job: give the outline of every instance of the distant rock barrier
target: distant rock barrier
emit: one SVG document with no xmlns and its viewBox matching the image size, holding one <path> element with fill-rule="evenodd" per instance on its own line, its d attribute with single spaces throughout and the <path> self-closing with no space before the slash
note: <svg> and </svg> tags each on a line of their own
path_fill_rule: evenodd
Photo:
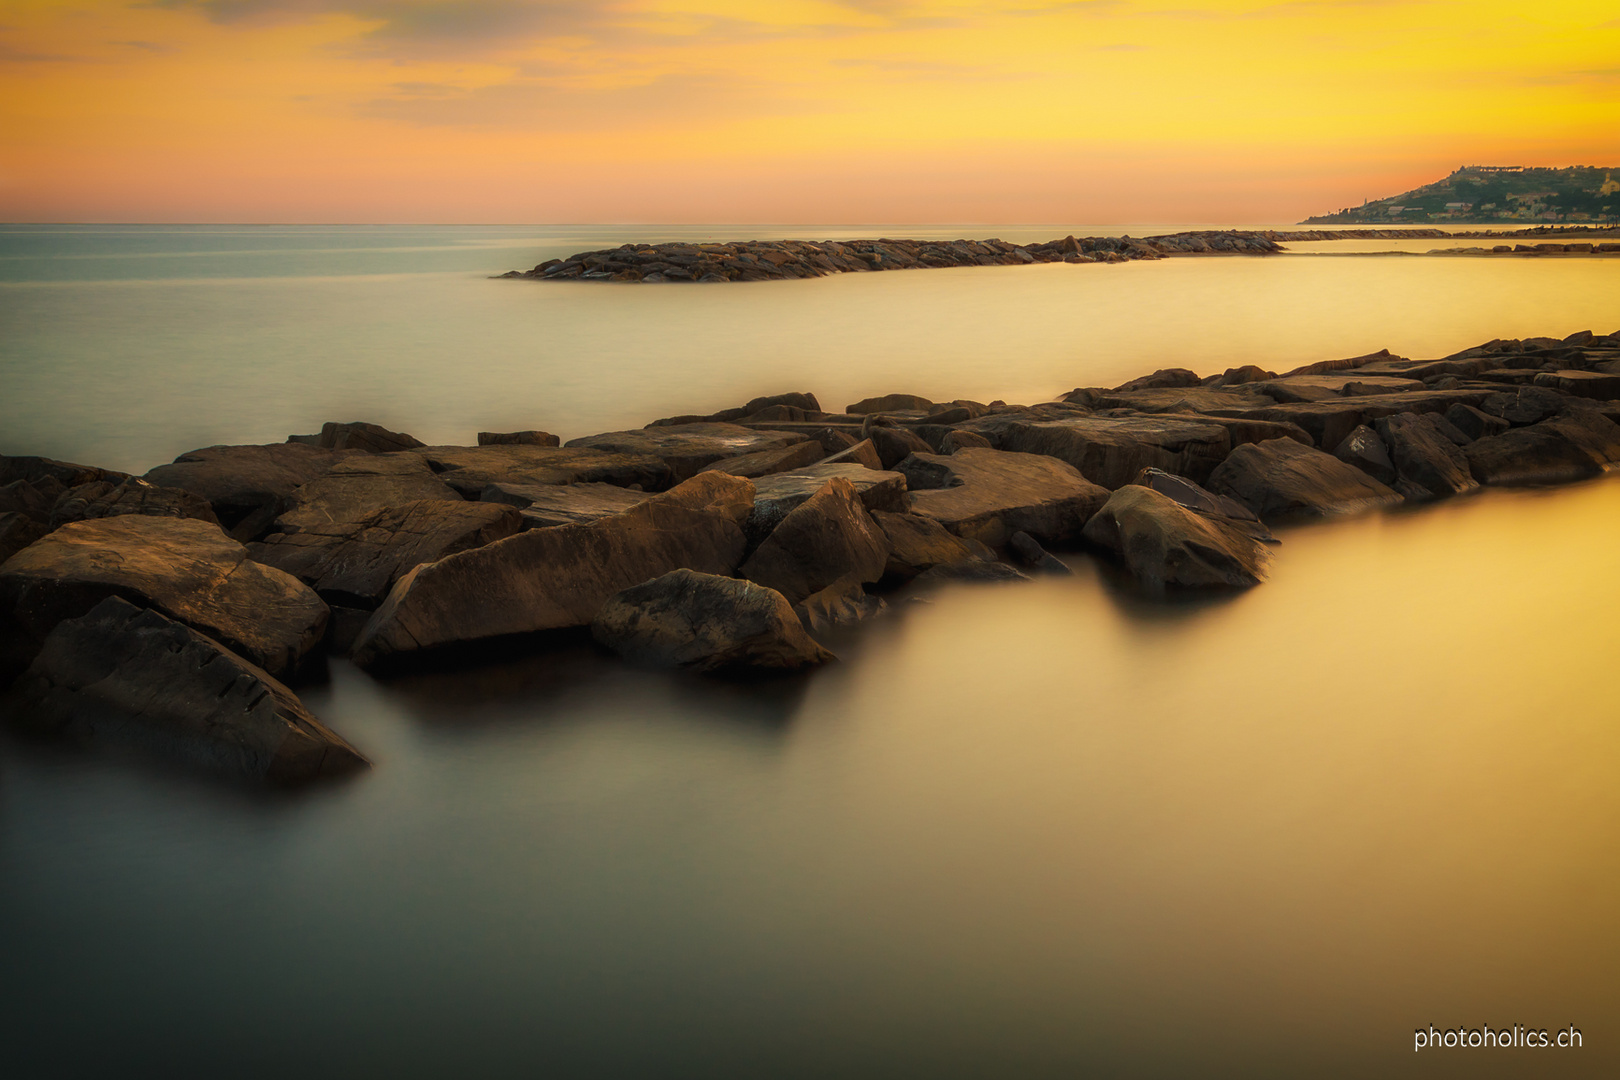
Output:
<svg viewBox="0 0 1620 1080">
<path fill-rule="evenodd" d="M 1046 263 L 1115 263 L 1180 255 L 1269 255 L 1283 251 L 1278 243 L 1257 232 L 1204 231 L 1137 239 L 1129 237 L 1067 237 L 1049 242 L 1019 245 L 997 239 L 940 241 L 889 239 L 844 241 L 750 241 L 704 244 L 631 244 L 544 261 L 529 271 L 512 271 L 499 277 L 550 280 L 581 280 L 648 283 L 753 281 L 810 278 L 840 273 L 893 270 Z"/>
</svg>

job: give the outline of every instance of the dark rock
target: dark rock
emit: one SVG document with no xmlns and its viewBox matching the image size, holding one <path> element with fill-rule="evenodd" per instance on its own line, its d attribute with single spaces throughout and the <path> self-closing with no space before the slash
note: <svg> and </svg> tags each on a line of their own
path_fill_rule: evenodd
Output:
<svg viewBox="0 0 1620 1080">
<path fill-rule="evenodd" d="M 327 607 L 308 587 L 283 571 L 249 560 L 246 549 L 223 534 L 218 527 L 191 519 L 125 515 L 67 524 L 17 554 L 0 569 L 0 610 L 7 611 L 35 649 L 61 621 L 82 616 L 107 596 L 119 596 L 190 625 L 278 677 L 286 677 L 320 640 L 327 621 Z"/>
<path fill-rule="evenodd" d="M 893 469 L 899 462 L 912 453 L 932 453 L 934 448 L 918 435 L 903 428 L 883 426 L 871 426 L 866 433 L 877 452 L 881 466 L 885 469 Z"/>
<path fill-rule="evenodd" d="M 366 519 L 385 508 L 423 500 L 463 501 L 457 492 L 437 477 L 419 453 L 367 453 L 335 464 L 325 475 L 300 486 L 288 496 L 273 528 L 280 533 L 294 533 L 312 529 L 326 531 Z"/>
<path fill-rule="evenodd" d="M 867 510 L 903 513 L 907 509 L 905 480 L 900 474 L 888 471 L 875 471 L 853 463 L 816 464 L 807 468 L 760 478 L 755 484 L 755 502 L 746 526 L 749 543 L 758 544 L 794 509 L 824 487 L 827 481 L 835 477 L 842 477 L 850 481 Z"/>
<path fill-rule="evenodd" d="M 1423 390 L 1423 384 L 1415 379 L 1368 375 L 1318 374 L 1276 378 L 1255 386 L 1255 391 L 1281 403 L 1296 403 L 1325 400 L 1346 396 L 1362 396 Z M 1359 388 L 1353 393 L 1347 393 L 1350 387 Z"/>
<path fill-rule="evenodd" d="M 1072 570 L 1064 563 L 1049 553 L 1032 537 L 1027 533 L 1019 531 L 1013 534 L 1008 541 L 1008 549 L 1014 559 L 1027 568 L 1053 574 L 1072 574 Z"/>
<path fill-rule="evenodd" d="M 42 481 L 48 480 L 61 485 L 64 489 L 102 480 L 118 482 L 129 477 L 126 473 L 34 456 L 14 456 L 0 455 L 0 485 L 8 485 L 18 480 L 26 480 L 38 487 Z"/>
<path fill-rule="evenodd" d="M 885 567 L 885 577 L 908 580 L 935 566 L 974 559 L 979 555 L 967 542 L 948 531 L 934 519 L 913 514 L 873 511 L 872 516 L 884 533 L 889 543 L 889 555 Z"/>
<path fill-rule="evenodd" d="M 813 440 L 805 441 L 720 460 L 706 467 L 703 471 L 716 471 L 747 478 L 754 478 L 775 473 L 792 470 L 815 464 L 825 456 L 821 442 Z"/>
<path fill-rule="evenodd" d="M 788 446 L 803 441 L 803 436 L 791 433 L 766 432 L 726 423 L 696 423 L 605 433 L 570 440 L 565 447 L 589 449 L 618 454 L 647 455 L 661 459 L 669 466 L 674 482 L 684 481 L 719 460 Z"/>
<path fill-rule="evenodd" d="M 928 399 L 914 395 L 900 394 L 890 394 L 880 397 L 868 398 L 846 407 L 844 412 L 859 415 L 910 411 L 925 412 L 935 404 Z"/>
<path fill-rule="evenodd" d="M 858 624 L 883 612 L 888 607 L 884 599 L 866 594 L 861 582 L 852 575 L 841 579 L 801 601 L 794 610 L 803 626 L 813 634 L 823 635 Z"/>
<path fill-rule="evenodd" d="M 1150 586 L 1215 587 L 1250 587 L 1264 579 L 1271 555 L 1264 545 L 1229 523 L 1193 512 L 1167 496 L 1141 485 L 1127 485 L 1114 492 L 1085 528 L 1086 539 L 1117 554 L 1134 577 Z"/>
<path fill-rule="evenodd" d="M 1442 433 L 1429 414 L 1398 414 L 1376 420 L 1376 430 L 1390 450 L 1398 475 L 1396 489 L 1408 499 L 1447 498 L 1477 489 L 1478 485 L 1470 473 L 1467 459 L 1462 450 Z"/>
<path fill-rule="evenodd" d="M 1233 439 L 1225 426 L 1204 418 L 1175 415 L 1108 417 L 1079 417 L 1052 422 L 1032 421 L 1015 414 L 974 421 L 971 429 L 987 437 L 1002 450 L 1051 456 L 1076 468 L 1088 480 L 1110 489 L 1126 485 L 1144 468 L 1155 467 L 1202 482 L 1231 449 Z"/>
<path fill-rule="evenodd" d="M 1474 439 L 1450 422 L 1444 413 L 1436 411 L 1421 414 L 1425 422 L 1433 427 L 1439 434 L 1458 447 L 1465 446 Z"/>
<path fill-rule="evenodd" d="M 1276 373 L 1251 364 L 1228 369 L 1213 381 L 1213 385 L 1220 386 L 1244 385 L 1277 378 Z"/>
<path fill-rule="evenodd" d="M 582 524 L 621 512 L 651 497 L 648 493 L 601 483 L 584 483 L 568 485 L 530 485 L 494 484 L 486 487 L 481 496 L 481 501 L 502 504 L 520 508 L 522 529 L 541 528 L 564 524 Z"/>
<path fill-rule="evenodd" d="M 513 535 L 519 530 L 519 513 L 511 507 L 488 502 L 470 503 L 457 498 L 451 501 L 431 499 L 386 506 L 359 520 L 314 524 L 293 533 L 272 533 L 262 542 L 249 545 L 250 556 L 258 561 L 291 574 L 310 586 L 328 603 L 363 609 L 375 609 L 399 578 L 416 566 Z"/>
<path fill-rule="evenodd" d="M 704 674 L 740 674 L 757 671 L 799 671 L 836 658 L 809 637 L 795 612 L 781 593 L 746 581 L 680 569 L 621 591 L 603 603 L 590 625 L 594 639 L 636 663 L 652 666 L 673 667 Z"/>
<path fill-rule="evenodd" d="M 1126 391 L 1169 388 L 1197 387 L 1201 382 L 1200 377 L 1190 370 L 1182 368 L 1159 369 L 1150 375 L 1139 377 L 1114 388 L 1118 391 Z"/>
<path fill-rule="evenodd" d="M 1477 406 L 1486 413 L 1504 419 L 1516 426 L 1527 426 L 1557 415 L 1566 410 L 1570 404 L 1570 398 L 1554 390 L 1542 387 L 1526 386 L 1512 391 L 1491 393 Z"/>
<path fill-rule="evenodd" d="M 1472 475 L 1479 482 L 1492 486 L 1564 483 L 1595 476 L 1620 459 L 1620 424 L 1590 410 L 1579 411 L 1477 440 L 1464 449 Z"/>
<path fill-rule="evenodd" d="M 0 513 L 0 566 L 17 553 L 49 533 L 49 528 L 27 515 L 15 512 Z"/>
<path fill-rule="evenodd" d="M 42 526 L 50 526 L 52 507 L 65 489 L 54 478 L 38 486 L 29 481 L 19 479 L 0 487 L 0 513 L 16 513 L 24 515 Z M 101 485 L 107 481 L 99 481 Z"/>
<path fill-rule="evenodd" d="M 1028 576 L 1015 568 L 1004 563 L 974 559 L 936 565 L 919 575 L 915 580 L 916 587 L 923 588 L 955 583 L 1000 583 L 1031 580 Z"/>
<path fill-rule="evenodd" d="M 529 445 L 555 447 L 560 446 L 560 439 L 556 436 L 540 430 L 527 430 L 506 433 L 482 432 L 477 433 L 477 442 L 479 446 L 498 445 Z"/>
<path fill-rule="evenodd" d="M 181 454 L 173 463 L 149 470 L 143 479 L 157 486 L 184 489 L 207 499 L 221 525 L 237 539 L 255 539 L 268 531 L 286 499 L 297 488 L 326 474 L 336 463 L 361 453 L 355 450 L 335 451 L 296 442 L 270 445 L 214 446 Z"/>
<path fill-rule="evenodd" d="M 682 568 L 723 575 L 733 573 L 744 552 L 744 535 L 736 520 L 752 506 L 753 485 L 744 479 L 708 473 L 619 513 L 593 522 L 529 530 L 485 546 L 454 554 L 411 570 L 395 586 L 357 640 L 353 656 L 362 664 L 380 664 L 424 649 L 589 624 L 607 599 L 625 589 Z"/>
<path fill-rule="evenodd" d="M 1335 457 L 1359 469 L 1379 482 L 1391 486 L 1397 482 L 1397 472 L 1386 445 L 1374 429 L 1361 424 L 1351 431 L 1333 451 Z"/>
<path fill-rule="evenodd" d="M 1288 377 L 1323 374 L 1331 372 L 1364 368 L 1377 363 L 1400 362 L 1400 358 L 1395 356 L 1385 349 L 1378 352 L 1350 358 L 1315 362 L 1297 368 L 1284 373 L 1283 377 Z"/>
<path fill-rule="evenodd" d="M 939 490 L 963 485 L 964 481 L 940 456 L 930 453 L 910 454 L 896 465 L 893 470 L 905 477 L 907 489 L 911 492 Z"/>
<path fill-rule="evenodd" d="M 312 444 L 327 449 L 341 450 L 346 449 L 363 451 L 369 453 L 385 453 L 402 451 L 422 447 L 423 443 L 409 434 L 395 432 L 375 424 L 363 422 L 352 422 L 346 423 L 326 422 Z M 295 437 L 301 441 L 307 437 Z"/>
<path fill-rule="evenodd" d="M 36 733 L 64 736 L 88 747 L 156 757 L 203 771 L 264 782 L 290 784 L 351 772 L 369 764 L 357 750 L 310 714 L 295 695 L 271 675 L 184 624 L 110 596 L 82 616 L 61 621 L 49 632 L 37 657 L 5 701 L 7 715 Z"/>
<path fill-rule="evenodd" d="M 1489 389 L 1465 387 L 1446 391 L 1424 389 L 1395 393 L 1353 397 L 1334 397 L 1319 401 L 1294 404 L 1278 404 L 1270 407 L 1242 411 L 1240 415 L 1245 419 L 1292 423 L 1303 429 L 1317 447 L 1337 447 L 1356 426 L 1370 425 L 1380 417 L 1406 412 L 1442 412 L 1455 402 L 1478 406 L 1493 394 Z"/>
<path fill-rule="evenodd" d="M 150 516 L 191 518 L 216 526 L 220 524 L 208 501 L 195 493 L 178 488 L 161 487 L 133 477 L 116 484 L 109 481 L 98 481 L 65 491 L 56 501 L 51 512 L 52 528 L 75 521 L 131 514 Z"/>
<path fill-rule="evenodd" d="M 831 427 L 825 427 L 816 432 L 813 437 L 822 444 L 824 451 L 829 455 L 836 455 L 855 446 L 862 441 L 857 434 Z"/>
<path fill-rule="evenodd" d="M 1143 469 L 1133 483 L 1154 490 L 1187 509 L 1206 517 L 1218 520 L 1237 529 L 1255 539 L 1268 543 L 1277 542 L 1261 521 L 1247 506 L 1227 496 L 1215 494 L 1185 478 L 1156 469 Z"/>
<path fill-rule="evenodd" d="M 1620 400 L 1620 374 L 1575 370 L 1538 373 L 1534 379 L 1534 384 L 1583 398 L 1608 401 Z"/>
<path fill-rule="evenodd" d="M 709 423 L 732 422 L 782 409 L 790 410 L 802 416 L 809 414 L 821 415 L 822 409 L 813 393 L 791 392 L 782 394 L 760 397 L 751 400 L 744 406 L 722 410 L 714 414 L 673 417 L 655 421 L 648 427 L 676 426 L 694 423 Z"/>
<path fill-rule="evenodd" d="M 1470 442 L 1478 439 L 1500 434 L 1508 430 L 1512 426 L 1507 420 L 1491 415 L 1471 406 L 1455 403 L 1446 410 L 1445 417 L 1454 427 L 1465 435 Z"/>
<path fill-rule="evenodd" d="M 551 485 L 602 483 L 659 492 L 670 485 L 671 469 L 661 458 L 647 454 L 622 454 L 589 449 L 512 445 L 472 447 L 430 447 L 417 451 L 444 482 L 466 498 L 476 500 L 490 484 Z"/>
<path fill-rule="evenodd" d="M 974 432 L 960 429 L 954 429 L 945 435 L 941 442 L 939 453 L 948 454 L 953 454 L 962 449 L 971 448 L 993 448 L 990 440 L 981 435 Z"/>
<path fill-rule="evenodd" d="M 916 455 L 912 468 L 941 467 L 951 477 L 950 487 L 912 492 L 907 500 L 912 513 L 934 518 L 949 531 L 995 548 L 1006 544 L 1014 532 L 1026 532 L 1044 543 L 1057 543 L 1077 539 L 1086 520 L 1106 501 L 1107 491 L 1083 477 L 1080 471 L 1053 457 L 971 447 L 950 455 Z"/>
<path fill-rule="evenodd" d="M 863 583 L 880 581 L 888 559 L 888 542 L 881 528 L 874 522 L 860 500 L 853 484 L 843 477 L 833 477 L 812 496 L 787 514 L 739 569 L 742 577 L 780 592 L 795 604 L 848 575 Z"/>
<path fill-rule="evenodd" d="M 846 449 L 833 454 L 821 460 L 818 464 L 856 464 L 874 471 L 882 471 L 883 467 L 877 449 L 869 438 L 854 443 Z"/>
<path fill-rule="evenodd" d="M 1323 516 L 1356 512 L 1401 502 L 1401 495 L 1356 468 L 1328 454 L 1285 438 L 1237 447 L 1211 475 L 1207 486 L 1210 491 L 1235 498 L 1265 521 L 1292 516 Z"/>
</svg>

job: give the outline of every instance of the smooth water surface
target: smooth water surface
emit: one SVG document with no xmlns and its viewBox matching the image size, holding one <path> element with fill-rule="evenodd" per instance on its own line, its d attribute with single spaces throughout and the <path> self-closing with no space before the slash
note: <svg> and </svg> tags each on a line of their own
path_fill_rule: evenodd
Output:
<svg viewBox="0 0 1620 1080">
<path fill-rule="evenodd" d="M 367 776 L 288 797 L 258 797 L 124 763 L 0 740 L 0 1077 L 694 1076 L 1143 1077 L 1614 1076 L 1620 1042 L 1620 903 L 1619 476 L 1550 492 L 1495 492 L 1427 508 L 1285 531 L 1271 581 L 1240 595 L 1173 601 L 1140 596 L 1083 553 L 1074 578 L 892 598 L 890 613 L 832 644 L 844 659 L 804 680 L 737 686 L 628 669 L 585 644 L 470 671 L 377 681 L 342 662 L 304 701 L 375 760 Z M 1615 262 L 1295 256 L 861 275 L 757 286 L 637 288 L 486 280 L 484 274 L 646 234 L 525 230 L 222 230 L 230 238 L 108 229 L 80 241 L 39 242 L 0 285 L 0 448 L 137 469 L 206 442 L 276 440 L 329 419 L 370 418 L 433 440 L 469 440 L 476 429 L 543 426 L 567 437 L 803 387 L 832 407 L 883 390 L 1028 401 L 1166 366 L 1284 365 L 1379 348 L 1432 356 L 1492 338 L 1620 327 Z M 1413 1050 L 1414 1028 L 1580 1027 L 1581 1050 Z M 943 232 L 1034 240 L 1057 230 L 952 229 Z M 47 260 L 87 266 L 47 280 Z"/>
</svg>

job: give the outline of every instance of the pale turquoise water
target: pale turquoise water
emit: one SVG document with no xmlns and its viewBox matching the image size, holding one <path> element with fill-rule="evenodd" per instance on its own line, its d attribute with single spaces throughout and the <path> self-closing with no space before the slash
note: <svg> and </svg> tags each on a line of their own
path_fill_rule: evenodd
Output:
<svg viewBox="0 0 1620 1080">
<path fill-rule="evenodd" d="M 1547 493 L 1494 493 L 1442 506 L 1284 533 L 1273 581 L 1236 598 L 1167 604 L 1139 599 L 1080 554 L 1075 579 L 945 593 L 834 643 L 844 660 L 803 682 L 739 688 L 628 670 L 586 647 L 470 672 L 379 683 L 343 663 L 305 701 L 376 760 L 369 776 L 291 798 L 258 798 L 129 766 L 0 741 L 0 1076 L 177 1076 L 1611 1076 L 1620 1060 L 1620 932 L 1620 712 L 1613 675 L 1620 601 L 1620 478 Z M 1307 258 L 923 272 L 686 291 L 488 281 L 481 276 L 619 236 L 524 230 L 112 230 L 36 245 L 0 285 L 3 447 L 138 468 L 213 439 L 272 439 L 334 417 L 365 416 L 435 439 L 539 422 L 569 436 L 800 386 L 832 402 L 890 389 L 1030 399 L 1169 362 L 1204 368 L 1391 349 L 1424 356 L 1494 337 L 1620 326 L 1615 271 L 1598 264 Z M 1412 1029 L 1427 1024 L 1580 1026 L 1581 1051 L 1412 1051 Z M 56 254 L 84 255 L 85 273 L 42 280 Z M 214 270 L 170 276 L 185 259 L 217 260 Z"/>
</svg>

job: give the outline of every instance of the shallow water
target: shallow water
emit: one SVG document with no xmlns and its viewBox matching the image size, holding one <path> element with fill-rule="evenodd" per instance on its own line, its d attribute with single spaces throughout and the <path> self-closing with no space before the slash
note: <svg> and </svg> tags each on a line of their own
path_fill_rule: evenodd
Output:
<svg viewBox="0 0 1620 1080">
<path fill-rule="evenodd" d="M 834 645 L 844 660 L 804 680 L 739 687 L 625 669 L 586 645 L 468 672 L 377 682 L 344 663 L 304 700 L 377 762 L 370 775 L 289 798 L 260 798 L 115 762 L 0 741 L 0 1058 L 5 1076 L 290 1075 L 329 1076 L 1610 1076 L 1620 1062 L 1620 932 L 1620 710 L 1613 676 L 1620 591 L 1620 476 L 1550 492 L 1495 492 L 1429 508 L 1284 531 L 1271 582 L 1238 596 L 1168 602 L 1138 596 L 1086 555 L 1068 555 L 1077 576 L 1014 587 L 958 588 L 892 612 Z M 272 438 L 341 415 L 349 393 L 363 415 L 436 439 L 495 425 L 517 389 L 588 431 L 800 385 L 838 399 L 909 386 L 939 396 L 1114 381 L 1162 361 L 1200 368 L 1391 349 L 1426 356 L 1486 339 L 1618 324 L 1612 271 L 1584 263 L 1279 258 L 879 275 L 695 292 L 483 281 L 469 272 L 0 285 L 6 361 L 5 447 L 136 466 L 217 437 Z M 1578 1026 L 1581 1050 L 1412 1050 L 1414 1027 Z M 465 336 L 485 358 L 492 340 L 531 342 L 502 359 L 452 367 L 439 352 Z M 313 306 L 297 325 L 273 299 L 284 286 Z"/>
</svg>

